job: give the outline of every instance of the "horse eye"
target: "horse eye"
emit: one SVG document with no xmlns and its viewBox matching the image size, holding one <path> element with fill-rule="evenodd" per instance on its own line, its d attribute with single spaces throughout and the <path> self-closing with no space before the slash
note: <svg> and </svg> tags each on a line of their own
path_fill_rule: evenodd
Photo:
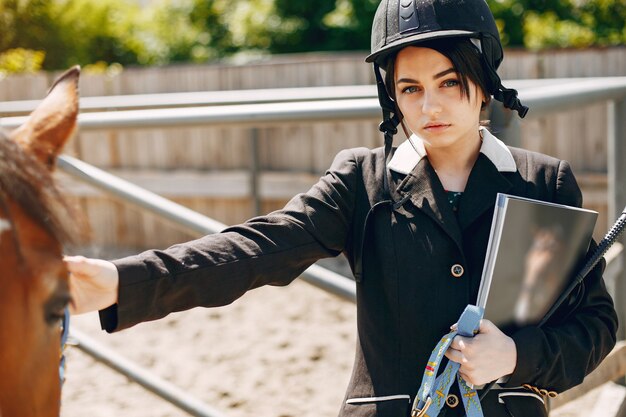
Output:
<svg viewBox="0 0 626 417">
<path fill-rule="evenodd" d="M 46 315 L 46 323 L 51 326 L 61 326 L 61 323 L 64 317 L 64 311 L 60 311 L 62 312 L 57 312 Z"/>
<path fill-rule="evenodd" d="M 60 297 L 56 297 L 48 302 L 45 309 L 45 320 L 48 325 L 53 326 L 60 326 L 65 314 L 65 309 L 70 301 L 69 296 L 64 296 Z"/>
<path fill-rule="evenodd" d="M 60 326 L 65 314 L 65 307 L 64 307 L 60 309 L 47 312 L 45 316 L 46 323 L 51 326 Z"/>
</svg>

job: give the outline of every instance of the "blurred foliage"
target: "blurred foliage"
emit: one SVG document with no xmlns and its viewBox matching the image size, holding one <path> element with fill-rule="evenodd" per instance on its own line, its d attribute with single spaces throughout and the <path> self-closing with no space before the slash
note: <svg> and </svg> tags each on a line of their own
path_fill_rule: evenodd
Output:
<svg viewBox="0 0 626 417">
<path fill-rule="evenodd" d="M 368 50 L 370 43 L 370 30 L 372 19 L 379 2 L 378 0 L 312 0 L 306 1 L 274 0 L 275 14 L 275 23 L 271 26 L 270 33 L 273 39 L 270 46 L 271 52 L 296 52 L 322 50 Z"/>
<path fill-rule="evenodd" d="M 113 77 L 119 74 L 123 71 L 123 66 L 118 63 L 109 63 L 102 61 L 98 61 L 94 63 L 85 65 L 81 68 L 81 72 L 85 74 L 102 75 L 106 75 L 110 77 Z"/>
<path fill-rule="evenodd" d="M 622 45 L 626 44 L 626 2 L 622 0 L 487 0 L 495 16 L 501 33 L 503 44 L 507 46 L 517 46 L 538 49 L 557 47 L 577 47 Z"/>
<path fill-rule="evenodd" d="M 370 25 L 379 0 L 153 0 L 141 7 L 137 1 L 123 0 L 0 0 L 0 50 L 4 71 L 22 71 L 66 68 L 74 64 L 115 63 L 122 65 L 158 65 L 176 62 L 204 62 L 220 58 L 240 55 L 318 51 L 369 50 Z M 626 2 L 622 0 L 487 0 L 496 18 L 504 46 L 532 48 L 604 46 L 626 44 Z"/>
<path fill-rule="evenodd" d="M 68 67 L 76 63 L 88 63 L 100 60 L 108 62 L 136 63 L 142 44 L 134 42 L 135 17 L 140 9 L 122 0 L 0 0 L 0 51 L 15 48 L 21 48 L 45 51 L 44 69 L 56 69 Z"/>
<path fill-rule="evenodd" d="M 25 73 L 31 73 L 41 70 L 45 56 L 45 52 L 30 50 L 22 48 L 16 48 L 14 49 L 10 49 L 0 53 L 0 74 Z"/>
</svg>

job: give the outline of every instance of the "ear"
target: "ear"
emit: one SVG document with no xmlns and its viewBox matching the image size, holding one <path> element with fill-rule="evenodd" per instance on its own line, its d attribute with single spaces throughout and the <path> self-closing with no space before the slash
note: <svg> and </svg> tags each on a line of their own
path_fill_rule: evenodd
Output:
<svg viewBox="0 0 626 417">
<path fill-rule="evenodd" d="M 30 115 L 24 124 L 10 133 L 10 137 L 21 145 L 28 151 L 32 153 L 50 169 L 54 169 L 56 158 L 66 141 L 71 137 L 76 127 L 79 104 L 78 81 L 81 67 L 75 66 L 67 71 L 56 80 L 45 98 Z"/>
</svg>

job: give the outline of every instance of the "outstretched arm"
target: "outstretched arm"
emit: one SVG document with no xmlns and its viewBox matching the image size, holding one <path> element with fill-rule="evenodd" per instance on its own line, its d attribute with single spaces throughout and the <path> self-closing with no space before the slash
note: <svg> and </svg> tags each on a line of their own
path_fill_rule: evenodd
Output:
<svg viewBox="0 0 626 417">
<path fill-rule="evenodd" d="M 87 282 L 76 286 L 77 312 L 99 309 L 102 326 L 106 331 L 117 331 L 141 322 L 159 319 L 171 313 L 197 307 L 213 307 L 229 304 L 249 290 L 265 285 L 286 286 L 318 259 L 338 255 L 345 249 L 351 226 L 358 172 L 356 156 L 351 150 L 339 153 L 329 171 L 307 193 L 296 196 L 283 209 L 193 241 L 172 246 L 165 250 L 150 250 L 137 255 L 116 260 L 111 263 L 100 263 L 105 261 L 76 261 L 72 273 L 77 281 L 88 276 Z"/>
</svg>

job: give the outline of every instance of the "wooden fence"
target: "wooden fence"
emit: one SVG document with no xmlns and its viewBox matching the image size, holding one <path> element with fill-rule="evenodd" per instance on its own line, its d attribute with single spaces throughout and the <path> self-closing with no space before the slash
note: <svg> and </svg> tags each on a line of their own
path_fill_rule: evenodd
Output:
<svg viewBox="0 0 626 417">
<path fill-rule="evenodd" d="M 93 132 L 79 132 L 68 147 L 68 153 L 128 179 L 225 223 L 239 222 L 255 214 L 246 173 L 251 164 L 251 127 L 229 128 L 189 128 Z M 307 54 L 275 57 L 238 64 L 185 65 L 156 68 L 129 68 L 114 74 L 82 74 L 80 95 L 87 96 L 173 92 L 226 90 L 366 84 L 374 83 L 370 66 L 364 63 L 365 52 L 336 54 Z M 259 154 L 261 212 L 281 207 L 290 195 L 305 190 L 324 172 L 340 149 L 356 146 L 376 147 L 382 144 L 376 122 L 325 122 L 257 127 Z M 587 207 L 601 211 L 598 238 L 610 220 L 606 218 L 607 127 L 606 105 L 594 105 L 558 115 L 522 122 L 522 146 L 570 160 L 583 188 Z M 132 247 L 162 247 L 191 236 L 83 186 L 68 182 L 68 189 L 79 196 L 92 225 L 94 241 L 98 244 Z M 626 76 L 626 46 L 605 49 L 549 51 L 534 53 L 514 50 L 508 51 L 500 72 L 503 79 L 606 76 Z M 0 81 L 0 100 L 40 99 L 57 74 L 36 74 L 6 78 Z"/>
</svg>

